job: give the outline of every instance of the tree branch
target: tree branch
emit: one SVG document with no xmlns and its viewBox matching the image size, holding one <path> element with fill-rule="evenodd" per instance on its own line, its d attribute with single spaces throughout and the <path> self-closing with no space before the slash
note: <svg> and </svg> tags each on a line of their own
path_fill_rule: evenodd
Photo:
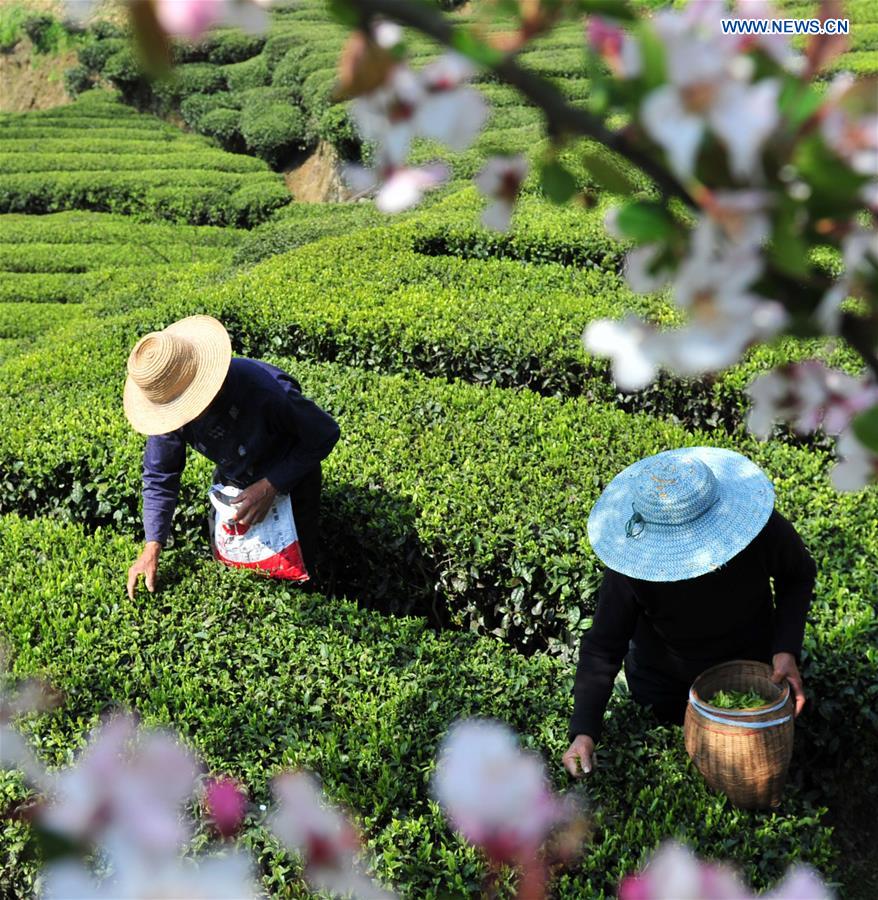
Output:
<svg viewBox="0 0 878 900">
<path fill-rule="evenodd" d="M 523 68 L 512 56 L 506 54 L 498 62 L 485 64 L 505 82 L 514 87 L 526 98 L 545 113 L 550 133 L 588 136 L 625 157 L 651 178 L 664 197 L 679 199 L 692 209 L 699 208 L 684 186 L 663 167 L 642 151 L 624 133 L 608 129 L 600 118 L 574 105 L 551 83 Z M 455 47 L 455 28 L 442 13 L 423 3 L 406 0 L 349 0 L 352 6 L 366 16 L 378 15 L 414 28 L 451 48 Z"/>
<path fill-rule="evenodd" d="M 625 158 L 652 179 L 664 199 L 678 199 L 692 210 L 700 210 L 700 206 L 683 184 L 662 165 L 647 154 L 623 132 L 610 130 L 599 117 L 572 104 L 552 83 L 522 67 L 511 54 L 506 54 L 482 64 L 515 89 L 545 114 L 550 134 L 588 137 L 597 141 Z M 456 50 L 456 27 L 437 9 L 416 0 L 347 0 L 365 20 L 378 16 L 413 28 L 446 46 Z M 809 281 L 794 279 L 770 263 L 766 271 L 779 295 L 779 299 L 789 308 L 803 308 L 810 313 L 826 288 L 813 278 Z M 873 348 L 878 332 L 878 323 L 849 314 L 843 314 L 840 335 L 859 353 L 878 381 L 878 356 Z"/>
</svg>

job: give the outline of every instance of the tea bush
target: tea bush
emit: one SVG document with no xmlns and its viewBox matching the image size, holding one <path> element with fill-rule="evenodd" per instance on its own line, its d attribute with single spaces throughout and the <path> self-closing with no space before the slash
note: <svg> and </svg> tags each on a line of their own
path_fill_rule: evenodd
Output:
<svg viewBox="0 0 878 900">
<path fill-rule="evenodd" d="M 181 252 L 184 245 L 198 247 L 234 248 L 246 233 L 231 228 L 199 227 L 137 222 L 126 216 L 78 211 L 69 211 L 37 217 L 15 214 L 0 216 L 0 231 L 4 243 L 101 244 L 148 244 L 163 248 L 171 244 L 178 244 L 169 252 Z"/>
<path fill-rule="evenodd" d="M 309 768 L 319 774 L 330 798 L 351 808 L 365 833 L 375 875 L 416 897 L 477 893 L 484 869 L 479 857 L 450 832 L 427 791 L 435 753 L 446 728 L 459 716 L 480 715 L 505 720 L 549 760 L 552 777 L 563 788 L 568 782 L 558 761 L 565 744 L 573 669 L 547 657 L 523 658 L 492 640 L 465 633 L 434 633 L 419 619 L 386 617 L 219 566 L 183 550 L 167 554 L 159 594 L 129 601 L 122 577 L 138 546 L 105 530 L 89 536 L 78 528 L 5 516 L 0 525 L 0 627 L 11 641 L 15 676 L 42 675 L 64 692 L 66 702 L 56 713 L 27 720 L 25 728 L 44 760 L 62 765 L 101 712 L 123 704 L 138 710 L 146 724 L 172 724 L 214 770 L 242 778 L 255 802 L 268 803 L 267 779 L 281 766 Z M 669 834 L 694 843 L 704 855 L 731 858 L 759 888 L 777 878 L 790 861 L 806 860 L 826 872 L 833 863 L 829 829 L 821 823 L 824 811 L 790 787 L 781 813 L 741 813 L 709 791 L 684 754 L 680 730 L 658 727 L 622 695 L 612 705 L 600 769 L 580 792 L 592 818 L 594 838 L 578 866 L 559 880 L 558 898 L 610 897 L 620 876 L 641 862 L 641 855 Z M 300 865 L 279 853 L 257 813 L 248 817 L 243 839 L 259 856 L 264 888 L 282 897 L 299 894 Z M 5 821 L 1 834 L 3 892 L 27 894 L 34 876 L 33 848 L 23 825 Z M 24 796 L 19 780 L 5 775 L 0 784 L 9 801 Z"/>
<path fill-rule="evenodd" d="M 0 140 L 0 157 L 11 162 L 0 177 L 0 212 L 46 213 L 69 209 L 129 213 L 144 217 L 191 223 L 252 227 L 291 199 L 280 178 L 254 160 L 245 160 L 211 148 L 204 139 L 182 136 L 178 130 L 149 116 L 114 115 L 118 102 L 91 92 L 66 109 L 62 117 L 69 125 L 59 134 L 51 117 L 26 114 L 6 117 Z M 95 137 L 92 117 L 111 123 Z M 77 108 L 85 114 L 87 121 L 76 122 Z M 155 124 L 155 131 L 144 127 L 145 122 Z M 133 120 L 139 127 L 127 127 Z"/>
</svg>

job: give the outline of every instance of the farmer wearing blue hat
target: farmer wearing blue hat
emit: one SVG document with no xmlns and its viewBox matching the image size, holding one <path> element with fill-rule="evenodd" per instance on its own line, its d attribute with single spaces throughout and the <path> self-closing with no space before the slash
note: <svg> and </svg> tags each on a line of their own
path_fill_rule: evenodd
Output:
<svg viewBox="0 0 878 900">
<path fill-rule="evenodd" d="M 570 746 L 562 760 L 572 776 L 591 771 L 605 709 L 622 662 L 634 700 L 652 708 L 661 722 L 681 724 L 691 684 L 701 672 L 720 662 L 741 658 L 772 663 L 774 681 L 789 680 L 799 714 L 806 700 L 797 663 L 816 576 L 815 563 L 792 524 L 774 509 L 774 487 L 761 469 L 741 454 L 719 448 L 697 447 L 667 451 L 636 462 L 614 478 L 596 502 L 588 521 L 589 540 L 596 554 L 606 566 L 593 623 L 582 639 L 574 689 L 574 709 L 570 725 Z"/>
</svg>

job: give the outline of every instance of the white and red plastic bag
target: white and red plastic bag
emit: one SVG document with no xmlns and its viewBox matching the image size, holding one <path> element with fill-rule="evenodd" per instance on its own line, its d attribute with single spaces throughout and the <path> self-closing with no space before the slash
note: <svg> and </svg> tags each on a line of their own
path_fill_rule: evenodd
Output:
<svg viewBox="0 0 878 900">
<path fill-rule="evenodd" d="M 235 521 L 236 507 L 231 501 L 241 492 L 237 487 L 214 484 L 208 494 L 214 512 L 210 519 L 211 541 L 215 558 L 229 566 L 259 570 L 272 577 L 302 582 L 310 580 L 304 563 L 289 495 L 278 493 L 262 522 L 243 527 Z"/>
</svg>

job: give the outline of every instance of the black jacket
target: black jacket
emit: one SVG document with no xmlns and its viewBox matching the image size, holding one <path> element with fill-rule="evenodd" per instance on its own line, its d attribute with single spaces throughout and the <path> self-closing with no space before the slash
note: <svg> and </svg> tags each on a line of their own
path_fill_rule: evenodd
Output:
<svg viewBox="0 0 878 900">
<path fill-rule="evenodd" d="M 600 738 L 602 718 L 617 674 L 630 645 L 637 668 L 657 671 L 678 684 L 683 697 L 696 676 L 713 665 L 735 658 L 769 660 L 774 653 L 786 651 L 799 656 L 816 576 L 816 565 L 792 524 L 775 510 L 758 536 L 720 569 L 695 578 L 674 582 L 651 582 L 629 577 L 610 569 L 605 570 L 592 627 L 582 637 L 574 690 L 574 707 L 569 735 L 588 734 L 596 741 Z"/>
</svg>

